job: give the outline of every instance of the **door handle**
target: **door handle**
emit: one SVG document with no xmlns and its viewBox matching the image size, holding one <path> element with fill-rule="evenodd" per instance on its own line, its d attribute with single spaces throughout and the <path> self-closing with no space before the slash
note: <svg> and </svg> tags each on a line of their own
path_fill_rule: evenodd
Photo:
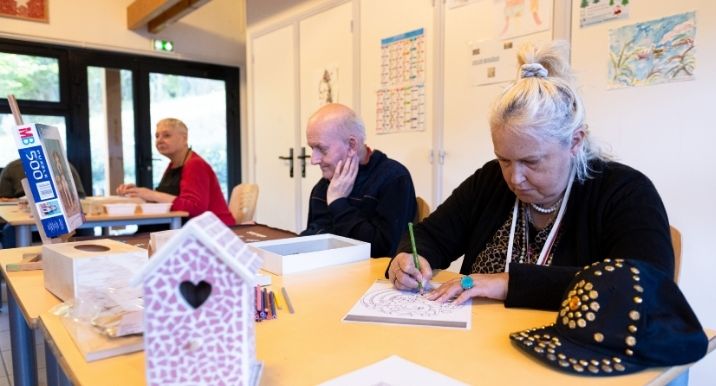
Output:
<svg viewBox="0 0 716 386">
<path fill-rule="evenodd" d="M 311 158 L 311 155 L 307 155 L 305 147 L 301 147 L 301 155 L 297 156 L 297 158 L 301 160 L 301 174 L 302 178 L 306 178 L 306 160 L 307 158 Z"/>
<path fill-rule="evenodd" d="M 281 160 L 289 160 L 289 174 L 290 178 L 293 178 L 294 174 L 294 150 L 293 148 L 289 148 L 289 154 L 286 158 L 286 156 L 279 156 L 278 158 Z"/>
</svg>

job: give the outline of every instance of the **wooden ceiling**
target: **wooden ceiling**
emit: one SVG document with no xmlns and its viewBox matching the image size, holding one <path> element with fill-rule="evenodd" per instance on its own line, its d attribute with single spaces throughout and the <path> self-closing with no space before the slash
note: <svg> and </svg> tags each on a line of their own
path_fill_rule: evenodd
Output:
<svg viewBox="0 0 716 386">
<path fill-rule="evenodd" d="M 167 26 L 177 21 L 186 15 L 199 8 L 211 0 L 134 0 L 127 8 L 127 29 L 136 30 L 146 26 L 148 32 L 153 33 L 158 33 Z"/>
</svg>

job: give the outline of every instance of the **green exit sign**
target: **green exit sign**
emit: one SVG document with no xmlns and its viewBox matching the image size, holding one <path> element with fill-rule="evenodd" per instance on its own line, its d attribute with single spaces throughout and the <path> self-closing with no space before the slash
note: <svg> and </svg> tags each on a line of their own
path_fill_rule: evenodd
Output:
<svg viewBox="0 0 716 386">
<path fill-rule="evenodd" d="M 172 52 L 174 51 L 174 44 L 172 41 L 155 39 L 153 41 L 153 47 L 155 51 Z"/>
</svg>

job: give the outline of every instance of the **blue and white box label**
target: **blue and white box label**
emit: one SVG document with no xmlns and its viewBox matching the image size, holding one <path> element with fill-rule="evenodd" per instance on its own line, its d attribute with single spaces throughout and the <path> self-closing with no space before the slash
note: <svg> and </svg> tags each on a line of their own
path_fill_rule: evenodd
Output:
<svg viewBox="0 0 716 386">
<path fill-rule="evenodd" d="M 82 224 L 84 220 L 80 202 L 58 129 L 56 127 L 40 124 L 27 124 L 15 127 L 14 134 L 16 144 L 30 188 L 40 221 L 47 236 L 51 238 L 57 237 L 70 232 Z"/>
</svg>

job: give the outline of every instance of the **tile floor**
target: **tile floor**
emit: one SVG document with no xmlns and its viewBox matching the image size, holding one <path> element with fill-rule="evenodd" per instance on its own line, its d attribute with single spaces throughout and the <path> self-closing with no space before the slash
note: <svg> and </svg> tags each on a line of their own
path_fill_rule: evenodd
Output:
<svg viewBox="0 0 716 386">
<path fill-rule="evenodd" d="M 2 305 L 2 312 L 0 312 L 0 355 L 1 359 L 0 368 L 0 386 L 13 386 L 12 374 L 13 374 L 10 337 L 8 310 L 6 300 L 6 290 L 4 282 L 1 289 L 3 294 L 1 299 L 5 300 Z M 46 379 L 45 368 L 44 346 L 41 334 L 36 330 L 36 338 L 37 346 L 36 350 L 38 370 L 38 381 L 39 385 L 43 386 L 47 385 Z"/>
</svg>

